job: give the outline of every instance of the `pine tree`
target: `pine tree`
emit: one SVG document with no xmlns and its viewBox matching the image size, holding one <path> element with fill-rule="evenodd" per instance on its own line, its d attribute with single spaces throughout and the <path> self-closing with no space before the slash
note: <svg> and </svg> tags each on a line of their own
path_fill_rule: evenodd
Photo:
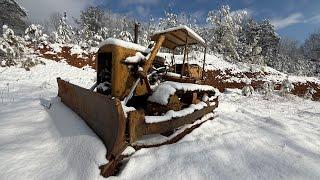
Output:
<svg viewBox="0 0 320 180">
<path fill-rule="evenodd" d="M 76 23 L 78 23 L 82 29 L 86 28 L 90 31 L 95 32 L 93 33 L 98 33 L 98 32 L 103 26 L 103 19 L 104 13 L 102 9 L 98 7 L 90 6 L 88 8 L 83 11 L 81 11 L 80 18 L 81 19 L 76 19 Z"/>
<path fill-rule="evenodd" d="M 242 12 L 240 13 L 231 14 L 230 7 L 224 4 L 219 10 L 209 11 L 207 18 L 207 22 L 211 25 L 211 29 L 209 31 L 210 35 L 214 37 L 209 43 L 209 45 L 213 52 L 218 52 L 216 53 L 224 54 L 226 58 L 232 61 L 238 60 L 240 59 L 239 55 L 237 51 L 237 47 L 239 43 L 238 39 L 238 35 L 241 29 L 240 25 L 243 19 L 246 14 Z"/>
<path fill-rule="evenodd" d="M 306 57 L 310 59 L 315 61 L 319 61 L 320 63 L 320 31 L 319 31 L 311 34 L 305 41 L 302 47 L 303 48 L 303 52 Z"/>
<path fill-rule="evenodd" d="M 13 30 L 8 27 L 7 25 L 3 25 L 3 31 L 2 38 L 0 38 L 0 54 L 2 57 L 1 65 L 11 66 L 12 65 L 16 65 L 20 59 L 24 57 L 26 52 L 27 52 L 26 43 L 23 38 L 20 37 L 15 35 Z"/>
<path fill-rule="evenodd" d="M 263 49 L 259 46 L 261 30 L 259 25 L 251 18 L 245 23 L 245 24 L 241 33 L 240 40 L 242 46 L 240 46 L 240 51 L 241 59 L 246 62 L 257 64 L 261 64 L 262 58 L 263 58 L 261 53 Z"/>
<path fill-rule="evenodd" d="M 87 47 L 91 46 L 91 39 L 93 38 L 94 34 L 94 32 L 89 30 L 89 28 L 88 27 L 84 27 L 80 30 L 78 30 L 76 34 L 77 34 L 76 42 L 82 47 L 85 48 L 89 48 Z"/>
<path fill-rule="evenodd" d="M 59 25 L 57 29 L 58 34 L 60 42 L 61 43 L 70 43 L 72 40 L 72 36 L 73 38 L 74 32 L 73 33 L 72 28 L 67 22 L 67 14 L 68 13 L 64 12 L 64 16 L 62 17 L 61 17 Z"/>
<path fill-rule="evenodd" d="M 44 28 L 40 25 L 31 24 L 25 31 L 25 35 L 24 37 L 26 41 L 31 43 L 36 47 L 37 45 L 44 44 L 46 45 L 47 43 L 47 39 L 49 37 L 45 34 L 43 34 L 43 32 Z"/>
<path fill-rule="evenodd" d="M 274 27 L 270 22 L 269 20 L 264 20 L 259 23 L 260 29 L 260 39 L 258 43 L 258 44 L 262 49 L 261 54 L 267 62 L 276 58 L 277 53 L 277 49 L 280 39 L 276 32 L 275 31 Z"/>
<path fill-rule="evenodd" d="M 162 30 L 178 26 L 178 15 L 174 13 L 171 11 L 169 12 L 165 11 L 165 16 L 164 18 L 160 18 L 159 21 L 159 22 L 158 26 L 160 30 Z"/>
<path fill-rule="evenodd" d="M 307 38 L 302 46 L 302 50 L 306 60 L 304 61 L 308 62 L 308 66 L 307 68 L 309 72 L 311 75 L 320 76 L 320 31 L 317 31 L 313 33 Z"/>
<path fill-rule="evenodd" d="M 124 40 L 124 41 L 133 42 L 133 37 L 131 33 L 130 34 L 130 30 L 132 32 L 134 25 L 134 24 L 127 21 L 126 18 L 123 18 L 122 21 L 122 31 L 120 31 L 120 32 L 117 36 L 117 38 Z"/>
<path fill-rule="evenodd" d="M 309 74 L 308 69 L 308 64 L 303 56 L 300 46 L 298 41 L 287 38 L 282 38 L 284 39 L 281 39 L 279 44 L 277 48 L 279 53 L 275 59 L 271 61 L 268 61 L 268 65 L 269 65 L 281 71 L 289 73 L 301 74 L 306 75 L 304 74 Z"/>
<path fill-rule="evenodd" d="M 121 31 L 119 35 L 119 39 L 121 39 L 125 41 L 132 42 L 133 40 L 132 36 L 129 32 L 124 30 L 125 31 Z"/>
</svg>

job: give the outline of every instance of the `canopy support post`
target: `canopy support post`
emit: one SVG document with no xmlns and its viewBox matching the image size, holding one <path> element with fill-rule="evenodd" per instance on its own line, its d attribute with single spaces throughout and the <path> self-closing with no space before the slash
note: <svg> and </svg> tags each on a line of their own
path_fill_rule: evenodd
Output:
<svg viewBox="0 0 320 180">
<path fill-rule="evenodd" d="M 203 63 L 202 72 L 202 81 L 204 79 L 205 67 L 206 56 L 207 50 L 207 46 L 205 46 L 204 55 Z"/>
<path fill-rule="evenodd" d="M 175 56 L 175 49 L 176 48 L 172 49 L 172 65 L 174 72 L 175 73 L 176 73 L 176 69 Z"/>
<path fill-rule="evenodd" d="M 188 43 L 188 34 L 186 37 L 186 42 L 184 50 L 184 55 L 182 67 L 181 74 L 181 79 L 183 77 L 185 66 L 185 61 L 187 57 L 187 55 L 188 47 L 187 49 Z"/>
</svg>

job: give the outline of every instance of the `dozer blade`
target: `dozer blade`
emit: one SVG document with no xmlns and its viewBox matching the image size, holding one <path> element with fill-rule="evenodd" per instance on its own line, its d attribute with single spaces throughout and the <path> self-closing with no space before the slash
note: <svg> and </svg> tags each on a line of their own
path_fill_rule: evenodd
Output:
<svg viewBox="0 0 320 180">
<path fill-rule="evenodd" d="M 58 95 L 63 103 L 70 108 L 85 120 L 85 121 L 96 134 L 101 138 L 105 145 L 107 149 L 107 159 L 111 160 L 117 157 L 124 150 L 126 145 L 125 140 L 125 125 L 126 127 L 124 112 L 123 112 L 120 100 L 115 98 L 112 99 L 107 96 L 100 94 L 78 86 L 74 85 L 59 78 L 57 78 L 58 86 L 59 88 Z"/>
</svg>

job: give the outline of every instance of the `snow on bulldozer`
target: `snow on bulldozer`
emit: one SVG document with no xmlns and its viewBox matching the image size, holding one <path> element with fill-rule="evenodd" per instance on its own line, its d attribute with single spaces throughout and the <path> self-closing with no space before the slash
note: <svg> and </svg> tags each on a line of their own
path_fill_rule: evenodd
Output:
<svg viewBox="0 0 320 180">
<path fill-rule="evenodd" d="M 106 176 L 114 174 L 117 162 L 121 159 L 122 152 L 129 146 L 134 146 L 137 141 L 146 135 L 157 134 L 171 134 L 187 124 L 192 124 L 207 114 L 212 112 L 218 105 L 218 100 L 215 87 L 204 85 L 203 77 L 205 64 L 205 54 L 204 52 L 203 67 L 195 66 L 188 63 L 188 48 L 193 45 L 198 45 L 205 49 L 206 45 L 204 40 L 192 30 L 185 26 L 181 26 L 157 32 L 152 35 L 151 39 L 154 43 L 152 47 L 146 48 L 137 44 L 116 39 L 111 38 L 102 43 L 99 48 L 96 60 L 97 81 L 90 90 L 72 84 L 59 78 L 57 79 L 59 90 L 58 95 L 63 103 L 77 113 L 101 139 L 107 148 L 107 153 L 106 157 L 110 162 L 101 168 L 101 175 Z M 175 64 L 173 59 L 171 63 L 168 63 L 158 55 L 161 48 L 165 48 L 173 51 L 178 48 L 184 53 L 183 64 Z M 168 139 L 168 143 L 173 142 L 173 139 Z M 179 136 L 182 138 L 183 131 Z"/>
</svg>

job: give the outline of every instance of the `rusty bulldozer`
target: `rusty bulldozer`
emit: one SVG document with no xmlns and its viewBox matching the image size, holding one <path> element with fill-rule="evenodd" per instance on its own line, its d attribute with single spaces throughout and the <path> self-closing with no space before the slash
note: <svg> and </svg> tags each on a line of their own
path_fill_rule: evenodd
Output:
<svg viewBox="0 0 320 180">
<path fill-rule="evenodd" d="M 150 38 L 155 42 L 152 48 L 145 48 L 136 44 L 115 39 L 108 39 L 100 46 L 97 56 L 97 81 L 91 89 L 86 89 L 72 84 L 59 78 L 57 79 L 59 90 L 58 95 L 63 103 L 77 113 L 101 139 L 107 148 L 107 153 L 106 157 L 110 162 L 103 166 L 101 172 L 103 176 L 108 176 L 113 175 L 121 154 L 127 146 L 132 145 L 140 138 L 145 135 L 154 134 L 167 134 L 186 124 L 191 124 L 205 115 L 213 111 L 218 105 L 218 99 L 214 88 L 207 85 L 203 85 L 203 74 L 205 62 L 205 55 L 203 61 L 203 67 L 195 66 L 188 63 L 188 47 L 191 45 L 200 45 L 206 47 L 205 42 L 196 34 L 192 30 L 185 26 L 181 26 L 156 33 Z M 173 50 L 178 47 L 184 51 L 183 64 L 175 64 L 173 60 L 171 65 L 166 65 L 163 58 L 157 56 L 161 47 Z"/>
</svg>

